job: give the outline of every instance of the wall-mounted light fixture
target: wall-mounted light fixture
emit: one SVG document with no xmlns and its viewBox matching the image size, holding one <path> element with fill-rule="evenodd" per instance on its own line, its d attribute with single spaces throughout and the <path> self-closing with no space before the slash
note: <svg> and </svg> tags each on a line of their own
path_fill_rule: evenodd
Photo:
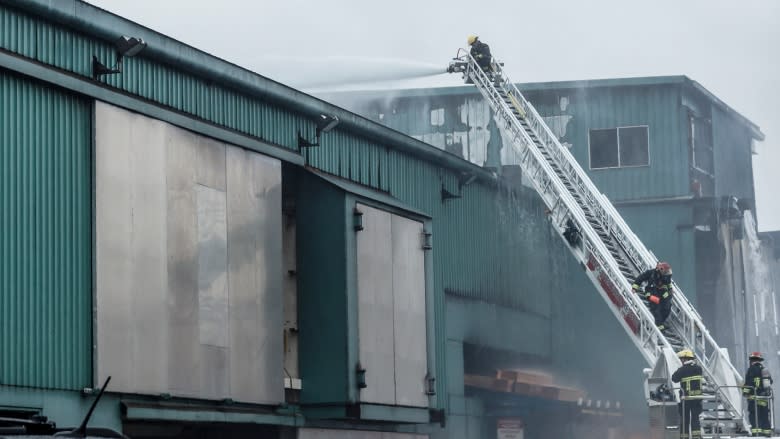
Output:
<svg viewBox="0 0 780 439">
<path fill-rule="evenodd" d="M 132 57 L 138 54 L 146 47 L 146 43 L 143 39 L 132 37 L 122 36 L 115 42 L 116 54 L 116 62 L 114 67 L 109 67 L 99 61 L 97 56 L 93 55 L 93 63 L 92 68 L 93 80 L 105 75 L 116 74 L 122 72 L 123 57 Z"/>
<path fill-rule="evenodd" d="M 315 141 L 312 142 L 302 136 L 299 131 L 298 136 L 299 149 L 301 148 L 320 146 L 320 138 L 322 133 L 326 133 L 330 131 L 338 125 L 340 121 L 336 115 L 330 115 L 320 114 L 316 121 Z"/>
</svg>

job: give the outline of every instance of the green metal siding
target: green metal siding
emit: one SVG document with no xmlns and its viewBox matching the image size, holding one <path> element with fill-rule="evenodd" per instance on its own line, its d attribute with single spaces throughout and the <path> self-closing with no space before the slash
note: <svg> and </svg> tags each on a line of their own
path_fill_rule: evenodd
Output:
<svg viewBox="0 0 780 439">
<path fill-rule="evenodd" d="M 258 100 L 240 91 L 217 86 L 213 83 L 168 66 L 159 64 L 140 56 L 125 59 L 122 74 L 106 76 L 100 79 L 106 84 L 205 120 L 292 150 L 296 150 L 299 130 L 306 138 L 313 138 L 314 124 L 308 119 L 280 106 Z M 6 7 L 0 7 L 0 47 L 10 51 L 82 76 L 91 77 L 92 56 L 96 55 L 101 62 L 111 65 L 115 60 L 115 50 L 112 45 L 81 35 L 54 23 L 50 23 Z"/>
<path fill-rule="evenodd" d="M 557 90 L 540 92 L 528 91 L 527 96 L 543 117 L 560 116 L 571 116 L 561 141 L 572 144 L 571 152 L 599 189 L 613 201 L 682 196 L 690 193 L 688 177 L 688 147 L 683 141 L 685 127 L 680 126 L 680 92 L 678 86 L 653 86 L 649 87 L 611 87 L 571 90 Z M 649 166 L 591 170 L 589 163 L 589 130 L 643 125 L 649 126 Z M 570 100 L 564 110 L 560 100 L 563 96 Z"/>
<path fill-rule="evenodd" d="M 614 201 L 682 196 L 690 193 L 688 165 L 687 127 L 682 122 L 680 86 L 677 82 L 650 85 L 608 86 L 585 88 L 554 88 L 529 85 L 520 85 L 526 96 L 547 121 L 565 128 L 560 141 L 572 144 L 571 152 L 599 188 Z M 454 95 L 446 91 L 419 96 L 403 96 L 390 99 L 368 93 L 362 98 L 356 93 L 333 97 L 337 102 L 341 99 L 350 109 L 397 130 L 425 140 L 460 156 L 475 145 L 453 143 L 454 134 L 469 132 L 471 137 L 475 134 L 467 116 L 476 106 L 475 99 L 481 99 L 474 89 L 458 88 L 460 95 Z M 589 159 L 589 130 L 643 125 L 649 126 L 649 166 L 590 170 Z M 485 162 L 490 166 L 499 165 L 499 150 L 512 147 L 503 143 L 494 122 L 486 127 L 489 132 Z M 444 109 L 444 119 L 442 125 L 431 124 L 431 109 Z M 568 104 L 562 105 L 561 98 L 568 98 Z"/>
<path fill-rule="evenodd" d="M 299 327 L 299 366 L 303 383 L 300 400 L 305 404 L 330 403 L 337 401 L 346 401 L 349 394 L 347 375 L 351 370 L 347 360 L 348 340 L 346 291 L 347 287 L 347 262 L 344 256 L 346 249 L 345 194 L 325 184 L 321 180 L 306 173 L 298 173 L 303 178 L 298 178 L 298 198 L 296 209 L 298 305 Z M 343 255 L 339 257 L 322 258 L 322 255 Z M 318 324 L 323 321 L 322 316 L 328 316 L 325 324 Z"/>
<path fill-rule="evenodd" d="M 91 187 L 90 179 L 91 111 L 90 102 L 0 70 L 0 175 L 0 262 L 0 294 L 2 318 L 0 325 L 0 384 L 49 388 L 78 389 L 91 385 L 92 290 L 91 285 Z"/>
<path fill-rule="evenodd" d="M 737 198 L 753 200 L 755 196 L 752 162 L 752 137 L 746 126 L 740 123 L 721 109 L 712 105 L 712 119 L 715 175 L 715 196 L 736 196 Z"/>
<path fill-rule="evenodd" d="M 696 284 L 696 251 L 693 224 L 693 207 L 688 204 L 654 204 L 641 206 L 622 206 L 617 209 L 634 232 L 659 259 L 667 261 L 673 266 L 675 281 L 695 307 L 697 301 Z"/>
<path fill-rule="evenodd" d="M 388 159 L 389 149 L 363 138 L 339 131 L 334 131 L 322 135 L 320 147 L 306 148 L 303 152 L 305 160 L 307 164 L 331 174 L 340 176 L 366 186 L 384 191 L 388 189 Z"/>
</svg>

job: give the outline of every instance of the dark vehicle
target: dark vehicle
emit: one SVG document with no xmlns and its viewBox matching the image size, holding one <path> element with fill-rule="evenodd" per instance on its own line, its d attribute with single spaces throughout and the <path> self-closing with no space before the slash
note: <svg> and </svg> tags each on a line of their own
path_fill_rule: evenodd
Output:
<svg viewBox="0 0 780 439">
<path fill-rule="evenodd" d="M 36 415 L 28 418 L 22 418 L 0 417 L 0 439 L 5 438 L 38 438 L 42 439 L 54 437 L 69 438 L 103 439 L 110 438 L 128 438 L 122 434 L 113 430 L 104 428 L 88 428 L 87 425 L 97 404 L 102 396 L 111 378 L 109 375 L 95 399 L 80 426 L 76 428 L 58 428 L 54 422 L 48 420 L 46 416 Z"/>
</svg>

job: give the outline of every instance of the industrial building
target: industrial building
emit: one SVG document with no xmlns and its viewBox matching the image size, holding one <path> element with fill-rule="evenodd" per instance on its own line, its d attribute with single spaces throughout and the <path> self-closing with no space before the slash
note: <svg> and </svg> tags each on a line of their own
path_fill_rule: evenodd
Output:
<svg viewBox="0 0 780 439">
<path fill-rule="evenodd" d="M 107 376 L 112 381 L 90 424 L 112 428 L 131 437 L 436 438 L 496 438 L 498 428 L 524 430 L 526 437 L 642 437 L 647 422 L 641 386 L 643 360 L 551 228 L 537 194 L 526 185 L 473 91 L 461 89 L 430 92 L 451 104 L 426 104 L 409 94 L 360 115 L 275 82 L 79 0 L 0 0 L 0 310 L 0 416 L 45 416 L 62 426 L 77 426 Z M 700 305 L 708 294 L 695 257 L 722 242 L 737 250 L 733 210 L 754 210 L 752 180 L 727 163 L 749 163 L 751 141 L 762 137 L 758 128 L 686 78 L 625 80 L 626 95 L 578 86 L 563 99 L 554 87 L 528 86 L 529 96 L 543 114 L 558 118 L 561 139 L 570 143 L 578 159 L 587 159 L 588 132 L 617 149 L 617 167 L 609 153 L 589 155 L 605 168 L 620 168 L 621 128 L 637 147 L 647 135 L 647 154 L 631 154 L 630 169 L 589 171 L 657 254 L 669 255 L 679 281 Z M 701 146 L 711 160 L 687 162 L 689 123 L 691 132 L 710 125 L 712 134 Z M 645 114 L 618 108 L 621 100 L 657 99 L 658 107 Z M 644 172 L 640 185 L 628 186 L 610 173 Z M 591 123 L 578 117 L 604 92 Z M 422 114 L 420 129 L 402 124 Z M 652 166 L 660 156 L 675 167 Z"/>
</svg>

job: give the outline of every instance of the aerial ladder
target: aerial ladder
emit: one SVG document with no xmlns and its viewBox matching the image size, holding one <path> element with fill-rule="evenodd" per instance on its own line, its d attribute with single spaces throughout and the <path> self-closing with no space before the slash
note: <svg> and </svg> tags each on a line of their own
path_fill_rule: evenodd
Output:
<svg viewBox="0 0 780 439">
<path fill-rule="evenodd" d="M 518 158 L 520 167 L 545 204 L 551 225 L 566 242 L 572 254 L 586 269 L 587 275 L 649 365 L 645 372 L 645 396 L 650 407 L 652 426 L 670 430 L 676 422 L 676 406 L 680 397 L 670 381 L 671 374 L 681 364 L 675 353 L 686 348 L 692 350 L 703 370 L 706 382 L 703 403 L 702 425 L 707 436 L 727 437 L 731 434 L 750 431 L 747 412 L 743 407 L 740 385 L 743 379 L 730 361 L 726 350 L 719 347 L 705 326 L 701 317 L 677 286 L 673 285 L 673 306 L 664 331 L 658 329 L 644 297 L 632 290 L 633 279 L 648 268 L 655 267 L 658 260 L 635 235 L 605 195 L 599 191 L 568 150 L 559 141 L 534 108 L 525 98 L 503 70 L 503 64 L 494 59 L 486 73 L 468 52 L 461 50 L 448 66 L 449 73 L 462 73 L 465 81 L 474 84 L 493 110 L 499 128 Z"/>
</svg>

